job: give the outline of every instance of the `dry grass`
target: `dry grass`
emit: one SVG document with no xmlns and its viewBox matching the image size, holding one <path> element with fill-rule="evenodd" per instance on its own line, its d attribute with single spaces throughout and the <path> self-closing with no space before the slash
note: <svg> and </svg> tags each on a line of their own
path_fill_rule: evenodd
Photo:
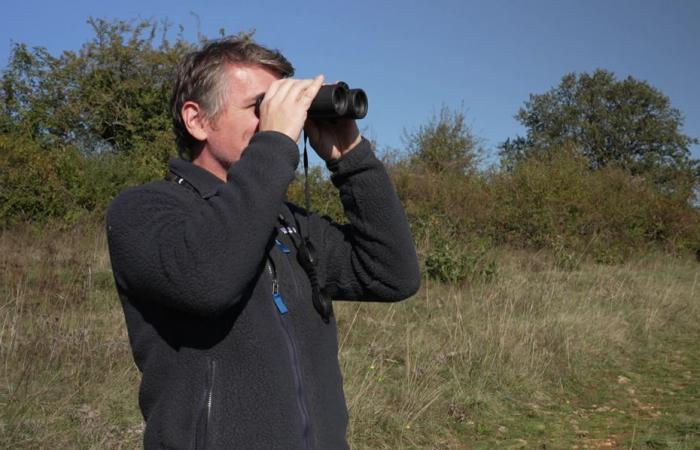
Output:
<svg viewBox="0 0 700 450">
<path fill-rule="evenodd" d="M 135 448 L 140 441 L 141 425 L 135 403 L 138 375 L 132 363 L 122 315 L 114 289 L 103 233 L 97 232 L 92 227 L 64 232 L 40 232 L 29 230 L 3 232 L 0 238 L 0 276 L 2 280 L 0 287 L 0 360 L 2 364 L 0 379 L 1 436 L 0 448 Z"/>
<path fill-rule="evenodd" d="M 700 355 L 695 348 L 700 336 L 700 269 L 693 260 L 654 254 L 634 258 L 624 265 L 608 266 L 580 261 L 574 269 L 560 266 L 552 255 L 504 249 L 496 257 L 499 269 L 493 282 L 466 286 L 449 286 L 427 282 L 415 298 L 395 305 L 349 303 L 336 305 L 341 345 L 340 354 L 351 421 L 347 435 L 354 449 L 538 447 L 695 448 L 700 442 L 700 372 Z M 136 402 L 139 375 L 132 362 L 122 314 L 114 288 L 102 229 L 90 227 L 57 231 L 23 229 L 5 230 L 0 236 L 0 448 L 139 448 L 142 426 Z"/>
<path fill-rule="evenodd" d="M 615 385 L 618 375 L 628 373 L 650 348 L 690 332 L 697 342 L 700 307 L 697 263 L 656 254 L 616 267 L 582 263 L 577 271 L 560 269 L 548 256 L 510 250 L 496 257 L 501 269 L 495 282 L 462 288 L 426 283 L 416 298 L 398 305 L 343 305 L 337 309 L 345 339 L 341 353 L 347 396 L 352 419 L 349 435 L 356 448 L 463 448 L 499 446 L 565 448 L 585 440 L 566 416 L 576 416 L 573 403 L 600 402 L 606 392 L 588 392 L 600 382 Z M 700 420 L 695 431 L 668 437 L 700 441 Z M 621 419 L 618 431 L 632 431 L 632 425 Z M 659 379 L 644 379 L 651 385 L 664 382 Z M 615 427 L 598 431 L 610 435 Z M 551 417 L 563 409 L 560 418 Z"/>
</svg>

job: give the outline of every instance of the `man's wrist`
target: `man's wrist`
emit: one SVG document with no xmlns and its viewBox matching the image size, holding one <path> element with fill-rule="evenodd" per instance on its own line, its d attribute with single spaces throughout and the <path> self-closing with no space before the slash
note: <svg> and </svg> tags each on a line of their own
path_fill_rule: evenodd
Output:
<svg viewBox="0 0 700 450">
<path fill-rule="evenodd" d="M 344 153 L 338 158 L 326 160 L 326 165 L 329 170 L 334 173 L 341 172 L 348 170 L 352 171 L 355 166 L 362 163 L 366 158 L 368 153 L 373 153 L 371 143 L 366 139 L 361 136 L 359 142 L 350 149 Z"/>
<path fill-rule="evenodd" d="M 359 133 L 354 141 L 345 148 L 343 149 L 336 149 L 336 151 L 330 151 L 330 158 L 326 159 L 326 163 L 330 163 L 332 161 L 338 160 L 348 153 L 354 149 L 362 142 L 363 138 Z"/>
<path fill-rule="evenodd" d="M 356 138 L 345 150 L 341 150 L 340 153 L 340 157 L 344 156 L 346 154 L 354 149 L 361 143 L 363 139 L 362 135 L 358 134 Z"/>
</svg>

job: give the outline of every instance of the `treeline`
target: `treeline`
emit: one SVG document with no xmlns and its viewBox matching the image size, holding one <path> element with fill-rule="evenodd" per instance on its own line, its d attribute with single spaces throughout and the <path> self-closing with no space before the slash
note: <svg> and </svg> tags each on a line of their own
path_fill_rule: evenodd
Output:
<svg viewBox="0 0 700 450">
<path fill-rule="evenodd" d="M 447 109 L 407 136 L 404 151 L 383 154 L 409 216 L 429 275 L 447 281 L 459 281 L 471 276 L 491 277 L 496 269 L 488 256 L 489 250 L 503 244 L 554 250 L 567 263 L 587 254 L 602 262 L 617 262 L 634 250 L 650 245 L 676 250 L 700 248 L 700 212 L 694 207 L 700 174 L 699 162 L 690 158 L 690 146 L 699 141 L 682 133 L 683 116 L 664 95 L 646 82 L 633 79 L 617 80 L 611 72 L 598 70 L 591 74 L 566 74 L 558 86 L 543 94 L 532 95 L 516 115 L 528 134 L 507 139 L 499 148 L 500 165 L 489 169 L 479 168 L 484 153 L 479 140 L 465 123 L 463 112 Z M 84 217 L 100 216 L 111 199 L 124 187 L 163 177 L 166 159 L 176 156 L 167 106 L 175 64 L 183 54 L 198 44 L 185 41 L 181 32 L 174 40 L 167 25 L 150 21 L 136 23 L 90 19 L 96 35 L 79 50 L 52 56 L 44 49 L 15 44 L 0 83 L 0 223 L 71 223 Z M 315 210 L 340 218 L 340 207 L 334 190 L 318 167 L 310 175 Z M 302 191 L 299 179 L 290 187 L 290 198 L 301 202 Z"/>
</svg>

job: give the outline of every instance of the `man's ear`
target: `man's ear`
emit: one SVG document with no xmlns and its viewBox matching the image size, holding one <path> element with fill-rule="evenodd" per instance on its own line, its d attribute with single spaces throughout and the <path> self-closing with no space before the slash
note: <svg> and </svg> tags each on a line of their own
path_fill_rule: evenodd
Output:
<svg viewBox="0 0 700 450">
<path fill-rule="evenodd" d="M 185 126 L 191 136 L 200 141 L 206 141 L 208 134 L 207 120 L 203 110 L 198 103 L 192 101 L 188 101 L 183 104 L 181 111 L 181 115 Z"/>
</svg>

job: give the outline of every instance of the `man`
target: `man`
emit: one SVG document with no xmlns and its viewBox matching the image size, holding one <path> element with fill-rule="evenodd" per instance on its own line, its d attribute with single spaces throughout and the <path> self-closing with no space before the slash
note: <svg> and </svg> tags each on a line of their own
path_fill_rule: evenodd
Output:
<svg viewBox="0 0 700 450">
<path fill-rule="evenodd" d="M 321 75 L 312 80 L 290 80 L 294 69 L 284 57 L 247 39 L 232 38 L 212 42 L 184 58 L 178 70 L 170 106 L 180 151 L 192 161 L 171 160 L 168 179 L 124 191 L 111 203 L 107 217 L 108 241 L 115 280 L 124 311 L 134 358 L 143 376 L 138 400 L 146 423 L 144 442 L 145 448 L 192 449 L 345 449 L 347 416 L 337 355 L 338 349 L 336 325 L 328 299 L 396 301 L 410 296 L 419 288 L 419 273 L 407 221 L 387 174 L 352 119 L 328 123 L 307 120 L 307 109 L 324 81 Z M 350 224 L 341 226 L 285 202 L 285 194 L 299 160 L 297 143 L 304 128 L 315 151 L 327 162 Z"/>
</svg>

